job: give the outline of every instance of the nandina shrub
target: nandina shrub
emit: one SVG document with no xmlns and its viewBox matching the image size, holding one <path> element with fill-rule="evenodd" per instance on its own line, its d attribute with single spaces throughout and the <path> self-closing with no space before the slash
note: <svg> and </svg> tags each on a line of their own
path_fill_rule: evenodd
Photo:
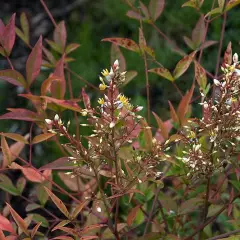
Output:
<svg viewBox="0 0 240 240">
<path fill-rule="evenodd" d="M 74 98 L 71 85 L 71 75 L 76 75 L 70 68 L 70 53 L 80 46 L 75 43 L 67 44 L 67 33 L 64 22 L 56 23 L 43 0 L 42 4 L 55 26 L 53 40 L 46 40 L 47 46 L 43 46 L 42 36 L 34 46 L 30 46 L 29 27 L 28 21 L 24 12 L 20 17 L 21 28 L 15 27 L 15 13 L 6 25 L 0 20 L 0 53 L 9 62 L 9 69 L 0 70 L 1 79 L 24 89 L 24 93 L 18 96 L 28 99 L 32 104 L 32 109 L 11 108 L 0 119 L 13 119 L 29 122 L 31 126 L 29 134 L 22 136 L 16 133 L 1 132 L 1 148 L 2 152 L 0 182 L 0 187 L 6 195 L 6 202 L 3 206 L 0 217 L 0 239 L 138 239 L 219 239 L 223 238 L 238 239 L 231 236 L 238 234 L 239 198 L 239 158 L 240 120 L 239 100 L 240 76 L 238 54 L 232 55 L 231 43 L 229 43 L 221 64 L 220 63 L 227 12 L 240 3 L 238 0 L 213 2 L 212 9 L 203 15 L 200 11 L 204 0 L 186 2 L 182 7 L 191 7 L 200 13 L 200 17 L 192 33 L 192 39 L 185 37 L 184 40 L 192 51 L 188 55 L 184 52 L 158 28 L 155 22 L 164 10 L 164 0 L 150 0 L 148 7 L 139 1 L 139 5 L 135 1 L 125 0 L 130 8 L 126 15 L 140 22 L 139 35 L 139 42 L 126 38 L 107 38 L 102 40 L 113 43 L 111 50 L 111 66 L 100 73 L 98 88 L 79 76 L 86 85 L 79 99 Z M 124 86 L 137 75 L 135 71 L 126 71 L 126 62 L 118 45 L 138 54 L 143 59 L 145 70 L 147 105 L 147 118 L 141 115 L 142 106 L 134 106 L 128 97 L 123 94 Z M 177 109 L 169 102 L 171 119 L 164 121 L 155 113 L 151 113 L 150 92 L 151 78 L 148 72 L 156 74 L 172 82 L 173 86 L 179 94 L 180 100 Z M 166 69 L 157 61 L 153 49 L 147 45 L 143 29 L 143 22 L 157 30 L 182 57 L 173 71 Z M 218 51 L 218 58 L 214 76 L 202 67 L 201 60 L 204 49 L 217 42 L 206 40 L 209 23 L 223 15 L 224 19 Z M 45 141 L 54 141 L 62 153 L 62 157 L 39 168 L 34 167 L 32 150 L 34 145 Z M 15 41 L 15 33 L 32 50 L 26 62 L 26 73 L 22 74 L 15 70 L 10 58 Z M 195 73 L 191 88 L 184 95 L 178 87 L 176 80 L 184 74 L 194 62 Z M 53 71 L 41 84 L 38 95 L 33 94 L 31 89 L 40 72 L 42 66 Z M 192 116 L 192 108 L 200 104 L 202 117 Z M 29 150 L 28 160 L 19 154 L 27 144 Z M 65 111 L 73 111 L 74 119 L 67 121 L 64 116 Z M 42 133 L 34 137 L 32 129 L 36 125 Z M 94 96 L 100 96 L 97 101 L 92 101 L 87 93 L 92 91 Z M 150 123 L 151 114 L 156 119 L 156 123 Z M 154 68 L 149 67 L 150 62 L 159 66 Z M 65 98 L 67 89 L 70 94 L 70 99 Z M 9 140 L 16 141 L 11 146 Z M 21 207 L 17 206 L 21 200 Z M 219 75 L 219 66 L 222 71 Z"/>
</svg>

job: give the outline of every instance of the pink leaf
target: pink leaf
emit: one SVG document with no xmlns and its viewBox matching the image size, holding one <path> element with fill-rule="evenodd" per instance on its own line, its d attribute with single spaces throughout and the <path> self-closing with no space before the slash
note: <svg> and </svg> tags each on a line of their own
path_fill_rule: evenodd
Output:
<svg viewBox="0 0 240 240">
<path fill-rule="evenodd" d="M 9 220 L 0 214 L 0 229 L 6 231 L 7 231 L 14 234 L 15 232 L 12 225 Z"/>
<path fill-rule="evenodd" d="M 87 95 L 84 88 L 82 88 L 82 96 L 85 108 L 87 109 L 91 108 L 89 96 Z"/>
<path fill-rule="evenodd" d="M 39 170 L 49 169 L 58 170 L 58 169 L 65 170 L 70 170 L 76 167 L 70 162 L 68 157 L 63 157 L 61 158 L 60 158 L 56 160 L 41 167 Z"/>
<path fill-rule="evenodd" d="M 0 79 L 1 79 L 10 83 L 14 85 L 19 86 L 26 88 L 26 82 L 24 78 L 21 73 L 18 72 L 14 70 L 10 69 L 8 69 L 0 71 Z"/>
<path fill-rule="evenodd" d="M 0 119 L 10 119 L 21 120 L 34 122 L 37 121 L 41 121 L 36 113 L 26 109 L 16 108 L 18 109 L 7 109 L 12 112 L 10 112 L 5 114 L 1 116 L 0 115 Z"/>
<path fill-rule="evenodd" d="M 32 50 L 32 51 L 28 58 L 26 65 L 26 70 L 27 80 L 29 85 L 29 87 L 36 78 L 39 75 L 42 62 L 42 37 L 40 37 L 38 41 Z"/>
<path fill-rule="evenodd" d="M 15 15 L 17 14 L 13 14 L 9 22 L 6 26 L 3 32 L 1 41 L 4 48 L 8 56 L 10 55 L 15 42 Z"/>
<path fill-rule="evenodd" d="M 54 41 L 61 49 L 63 53 L 64 50 L 66 45 L 66 40 L 67 36 L 66 29 L 64 21 L 61 21 L 57 26 L 54 31 L 54 37 L 53 35 Z"/>
<path fill-rule="evenodd" d="M 163 11 L 165 4 L 165 0 L 151 0 L 149 4 L 149 11 L 151 16 L 154 22 L 155 21 L 156 21 L 159 16 L 160 16 Z"/>
</svg>

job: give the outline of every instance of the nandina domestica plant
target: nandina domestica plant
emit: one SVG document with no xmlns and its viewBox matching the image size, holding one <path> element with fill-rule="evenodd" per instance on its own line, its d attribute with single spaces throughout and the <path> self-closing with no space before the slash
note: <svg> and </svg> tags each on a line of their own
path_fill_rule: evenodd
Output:
<svg viewBox="0 0 240 240">
<path fill-rule="evenodd" d="M 29 24 L 26 16 L 23 12 L 20 17 L 20 28 L 15 26 L 15 13 L 6 25 L 0 19 L 0 52 L 9 64 L 9 69 L 0 70 L 0 78 L 24 90 L 19 96 L 28 100 L 31 104 L 31 110 L 23 108 L 9 108 L 7 113 L 0 116 L 1 120 L 12 119 L 30 122 L 30 133 L 23 136 L 14 132 L 1 132 L 1 146 L 2 154 L 1 163 L 0 186 L 6 196 L 0 215 L 0 239 L 59 239 L 63 240 L 114 239 L 185 239 L 239 239 L 239 178 L 240 174 L 239 167 L 240 113 L 239 104 L 240 76 L 240 66 L 237 54 L 232 55 L 232 47 L 230 42 L 220 63 L 227 12 L 240 3 L 236 0 L 213 2 L 212 9 L 203 15 L 202 10 L 203 0 L 185 2 L 182 7 L 191 7 L 200 13 L 200 17 L 192 33 L 192 39 L 183 37 L 191 52 L 187 54 L 161 31 L 156 25 L 156 21 L 164 10 L 164 0 L 150 0 L 148 6 L 140 1 L 124 0 L 130 9 L 126 16 L 139 21 L 139 42 L 126 38 L 105 38 L 103 41 L 112 43 L 111 54 L 111 65 L 100 73 L 98 88 L 70 69 L 70 62 L 74 60 L 68 56 L 80 46 L 75 43 L 67 43 L 67 33 L 64 21 L 57 24 L 44 1 L 40 1 L 55 27 L 52 40 L 46 39 L 47 47 L 43 43 L 42 35 L 33 48 L 30 43 Z M 142 113 L 143 107 L 132 103 L 131 99 L 124 95 L 124 86 L 136 76 L 136 72 L 126 70 L 126 62 L 119 46 L 140 55 L 144 65 L 146 88 L 147 115 L 146 120 Z M 150 92 L 151 80 L 149 72 L 171 81 L 180 99 L 177 110 L 169 99 L 170 119 L 163 121 L 156 112 L 151 112 Z M 156 60 L 155 51 L 147 43 L 143 29 L 144 24 L 154 28 L 172 47 L 181 57 L 173 71 L 166 69 Z M 224 16 L 215 74 L 209 72 L 201 65 L 201 59 L 204 49 L 217 43 L 206 39 L 209 25 L 219 16 Z M 45 141 L 54 142 L 61 152 L 61 158 L 35 168 L 33 147 Z M 16 70 L 10 58 L 15 42 L 15 33 L 24 42 L 31 52 L 26 62 L 26 72 L 23 74 Z M 195 73 L 191 87 L 184 95 L 175 82 L 186 72 L 193 62 Z M 71 82 L 72 74 L 82 80 L 86 86 L 82 89 L 80 98 L 74 98 Z M 52 71 L 42 83 L 38 93 L 31 88 L 40 74 L 42 68 Z M 26 145 L 29 153 L 25 158 L 20 154 Z M 72 120 L 66 119 L 65 112 L 72 112 L 74 116 Z M 202 116 L 194 115 L 193 108 L 198 108 Z M 40 129 L 41 133 L 35 136 L 32 128 Z M 157 125 L 151 122 L 151 116 L 155 118 Z M 21 210 L 15 202 L 21 200 Z M 150 64 L 159 65 L 150 69 Z M 66 98 L 69 91 L 70 99 Z"/>
</svg>

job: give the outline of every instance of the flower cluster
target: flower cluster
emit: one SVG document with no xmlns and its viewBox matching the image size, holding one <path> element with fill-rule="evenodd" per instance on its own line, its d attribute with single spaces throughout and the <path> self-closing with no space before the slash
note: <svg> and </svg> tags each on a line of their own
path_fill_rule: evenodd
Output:
<svg viewBox="0 0 240 240">
<path fill-rule="evenodd" d="M 185 128 L 189 128 L 187 132 L 189 134 L 184 133 L 185 138 L 184 141 L 188 143 L 188 148 L 184 153 L 186 154 L 180 159 L 187 165 L 190 170 L 189 175 L 199 173 L 206 175 L 210 174 L 216 170 L 222 170 L 222 166 L 226 163 L 233 161 L 239 151 L 237 144 L 240 139 L 240 113 L 239 96 L 238 98 L 240 87 L 240 71 L 238 68 L 239 63 L 237 54 L 234 53 L 232 65 L 225 64 L 223 68 L 222 66 L 223 76 L 220 80 L 214 79 L 214 99 L 202 102 L 203 110 L 203 118 L 199 120 L 195 120 L 193 124 Z M 194 133 L 191 136 L 190 132 Z"/>
</svg>

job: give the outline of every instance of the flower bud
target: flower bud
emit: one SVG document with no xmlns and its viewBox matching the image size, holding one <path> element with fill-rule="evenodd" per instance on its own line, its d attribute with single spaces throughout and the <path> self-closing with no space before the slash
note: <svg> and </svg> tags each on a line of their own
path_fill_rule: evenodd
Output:
<svg viewBox="0 0 240 240">
<path fill-rule="evenodd" d="M 236 52 L 233 56 L 233 62 L 236 63 L 238 62 L 238 54 Z"/>
<path fill-rule="evenodd" d="M 215 85 L 218 86 L 222 85 L 221 84 L 217 79 L 215 79 L 213 80 Z"/>
<path fill-rule="evenodd" d="M 50 125 L 51 123 L 52 125 L 52 120 L 48 119 L 45 119 L 45 122 Z"/>
</svg>

